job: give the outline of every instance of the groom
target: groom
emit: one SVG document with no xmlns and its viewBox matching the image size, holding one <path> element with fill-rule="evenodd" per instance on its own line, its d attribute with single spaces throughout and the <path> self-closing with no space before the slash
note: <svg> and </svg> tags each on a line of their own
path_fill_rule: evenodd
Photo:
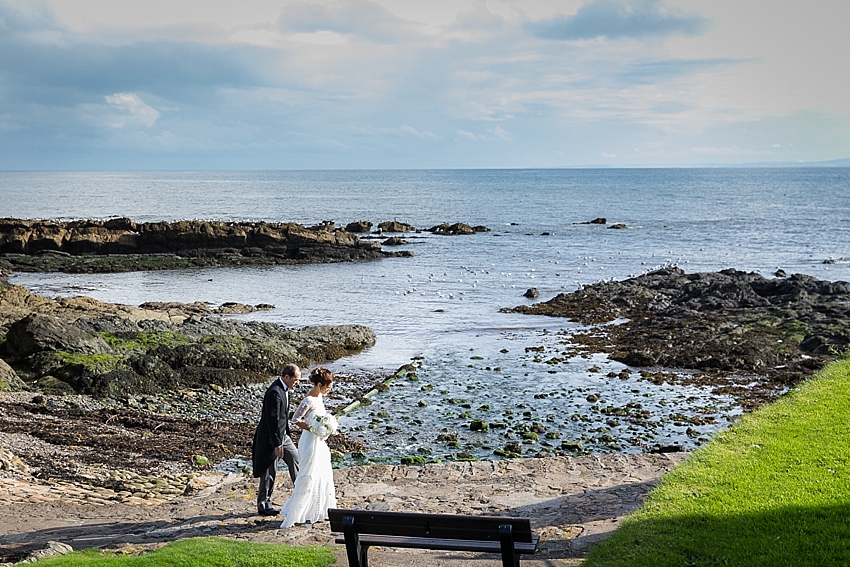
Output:
<svg viewBox="0 0 850 567">
<path fill-rule="evenodd" d="M 289 393 L 300 380 L 301 372 L 296 364 L 286 364 L 282 371 L 282 375 L 271 384 L 264 395 L 261 418 L 254 435 L 252 450 L 253 476 L 260 479 L 257 499 L 258 513 L 265 516 L 277 515 L 280 511 L 272 507 L 271 498 L 275 483 L 277 459 L 282 458 L 288 467 L 291 479 L 295 482 L 299 466 L 299 460 L 296 446 L 290 437 L 289 420 Z"/>
</svg>

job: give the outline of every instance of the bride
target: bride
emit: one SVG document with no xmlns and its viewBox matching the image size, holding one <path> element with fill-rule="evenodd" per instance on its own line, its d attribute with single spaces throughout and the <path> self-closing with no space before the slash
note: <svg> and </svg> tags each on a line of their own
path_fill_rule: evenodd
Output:
<svg viewBox="0 0 850 567">
<path fill-rule="evenodd" d="M 302 431 L 298 445 L 300 467 L 292 493 L 280 511 L 284 518 L 280 528 L 290 527 L 297 523 L 310 523 L 327 520 L 327 508 L 335 508 L 337 504 L 334 485 L 330 451 L 325 441 L 327 437 L 335 432 L 336 426 L 335 420 L 324 407 L 322 396 L 331 390 L 333 383 L 333 375 L 328 369 L 321 367 L 312 370 L 309 380 L 313 385 L 294 413 L 293 421 Z"/>
</svg>

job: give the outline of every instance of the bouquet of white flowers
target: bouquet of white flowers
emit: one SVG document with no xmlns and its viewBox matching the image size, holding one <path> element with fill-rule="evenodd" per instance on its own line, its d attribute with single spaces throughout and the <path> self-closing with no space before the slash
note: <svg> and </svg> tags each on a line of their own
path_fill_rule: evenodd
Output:
<svg viewBox="0 0 850 567">
<path fill-rule="evenodd" d="M 338 423 L 334 416 L 330 414 L 321 415 L 315 414 L 309 419 L 308 426 L 309 430 L 323 440 L 327 439 L 331 435 L 335 434 L 338 428 Z"/>
</svg>

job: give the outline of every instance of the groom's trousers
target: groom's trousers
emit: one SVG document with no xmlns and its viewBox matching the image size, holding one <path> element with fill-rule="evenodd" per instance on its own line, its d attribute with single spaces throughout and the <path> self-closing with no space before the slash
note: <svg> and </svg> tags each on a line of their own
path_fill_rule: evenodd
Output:
<svg viewBox="0 0 850 567">
<path fill-rule="evenodd" d="M 260 476 L 257 500 L 258 510 L 261 511 L 272 507 L 271 498 L 274 488 L 276 477 L 276 466 L 278 459 L 275 458 L 272 463 Z M 299 468 L 299 460 L 297 448 L 289 436 L 284 438 L 283 445 L 284 455 L 283 459 L 289 471 L 293 484 L 295 481 Z"/>
</svg>

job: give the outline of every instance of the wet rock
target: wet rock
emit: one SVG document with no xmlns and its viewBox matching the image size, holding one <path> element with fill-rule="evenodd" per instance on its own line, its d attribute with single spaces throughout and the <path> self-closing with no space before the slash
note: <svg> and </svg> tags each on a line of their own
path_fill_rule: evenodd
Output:
<svg viewBox="0 0 850 567">
<path fill-rule="evenodd" d="M 50 375 L 46 375 L 39 378 L 35 383 L 35 387 L 42 392 L 46 394 L 61 395 L 65 395 L 75 393 L 74 388 L 69 383 Z"/>
<path fill-rule="evenodd" d="M 27 390 L 26 384 L 20 379 L 15 371 L 4 361 L 0 358 L 0 392 L 17 391 L 22 391 Z"/>
<path fill-rule="evenodd" d="M 350 223 L 346 225 L 345 230 L 349 232 L 356 233 L 366 233 L 370 232 L 373 225 L 371 221 L 356 221 Z"/>
<path fill-rule="evenodd" d="M 398 237 L 391 237 L 385 240 L 381 243 L 385 246 L 395 246 L 406 245 L 410 243 L 406 240 Z"/>
<path fill-rule="evenodd" d="M 68 222 L 47 220 L 0 219 L 0 252 L 4 269 L 35 271 L 59 271 L 89 273 L 151 269 L 169 269 L 193 266 L 296 263 L 361 260 L 397 255 L 382 251 L 378 243 L 361 241 L 353 232 L 335 228 L 331 220 L 309 228 L 294 223 L 191 221 L 135 223 L 129 219 L 110 221 L 85 220 Z"/>
<path fill-rule="evenodd" d="M 540 294 L 538 290 L 539 289 L 532 287 L 534 288 L 529 288 L 523 295 L 528 298 L 533 299 L 534 299 L 538 298 Z"/>
<path fill-rule="evenodd" d="M 412 225 L 405 223 L 397 221 L 387 221 L 379 223 L 378 228 L 383 232 L 403 233 L 408 232 L 414 232 L 417 230 Z"/>
<path fill-rule="evenodd" d="M 43 549 L 35 551 L 29 554 L 21 563 L 36 563 L 43 559 L 67 554 L 73 551 L 73 548 L 67 544 L 55 541 L 50 541 Z"/>
<path fill-rule="evenodd" d="M 71 388 L 74 392 L 125 399 L 128 395 L 147 394 L 197 385 L 217 384 L 227 386 L 266 381 L 268 375 L 278 374 L 285 363 L 294 362 L 303 366 L 336 359 L 375 344 L 375 333 L 370 329 L 360 325 L 318 326 L 294 330 L 275 324 L 227 319 L 211 316 L 207 304 L 146 304 L 144 309 L 98 302 L 89 298 L 64 298 L 62 303 L 31 294 L 24 288 L 0 283 L 0 320 L 8 320 L 10 314 L 24 315 L 10 325 L 3 348 L 5 357 L 14 363 L 25 380 L 50 393 L 67 393 Z M 52 316 L 25 312 L 28 307 L 43 309 Z M 162 320 L 157 318 L 162 311 L 167 313 Z"/>
<path fill-rule="evenodd" d="M 657 445 L 652 448 L 650 452 L 654 454 L 675 453 L 684 452 L 684 448 L 679 445 Z"/>
<path fill-rule="evenodd" d="M 256 310 L 253 306 L 235 302 L 226 302 L 212 311 L 215 313 L 227 315 L 234 314 L 245 314 L 254 312 Z"/>
<path fill-rule="evenodd" d="M 443 223 L 442 224 L 431 227 L 428 231 L 434 234 L 443 235 L 470 235 L 479 232 L 487 231 L 486 227 L 477 227 L 478 230 L 467 224 L 463 223 L 457 223 L 453 224 Z"/>
<path fill-rule="evenodd" d="M 769 400 L 810 374 L 836 353 L 850 345 L 850 283 L 824 281 L 798 273 L 786 278 L 767 279 L 758 274 L 727 269 L 717 273 L 688 274 L 677 268 L 656 271 L 621 282 L 606 282 L 589 285 L 571 294 L 560 294 L 549 301 L 516 307 L 509 311 L 567 317 L 588 325 L 604 323 L 619 318 L 629 319 L 625 324 L 599 327 L 593 336 L 586 336 L 589 352 L 606 352 L 613 359 L 632 366 L 694 369 L 702 372 L 684 380 L 719 387 L 725 393 L 736 393 L 756 404 Z M 735 376 L 755 376 L 755 387 L 744 389 Z"/>
<path fill-rule="evenodd" d="M 146 302 L 140 305 L 140 309 L 164 312 L 176 312 L 186 316 L 205 316 L 211 314 L 212 311 L 207 303 L 198 301 L 190 304 L 178 302 L 157 302 Z"/>
<path fill-rule="evenodd" d="M 4 347 L 11 360 L 19 360 L 41 351 L 59 351 L 84 354 L 109 354 L 113 352 L 109 345 L 99 336 L 82 331 L 57 319 L 36 314 L 32 314 L 14 323 L 9 327 Z"/>
<path fill-rule="evenodd" d="M 616 223 L 606 227 L 609 229 L 624 229 L 628 228 L 626 224 L 622 223 Z"/>
<path fill-rule="evenodd" d="M 577 224 L 599 224 L 603 225 L 607 224 L 607 219 L 603 217 L 599 217 L 589 221 L 585 221 Z"/>
<path fill-rule="evenodd" d="M 563 441 L 561 444 L 561 449 L 565 451 L 574 452 L 581 452 L 584 448 L 582 442 L 578 441 Z"/>
</svg>

